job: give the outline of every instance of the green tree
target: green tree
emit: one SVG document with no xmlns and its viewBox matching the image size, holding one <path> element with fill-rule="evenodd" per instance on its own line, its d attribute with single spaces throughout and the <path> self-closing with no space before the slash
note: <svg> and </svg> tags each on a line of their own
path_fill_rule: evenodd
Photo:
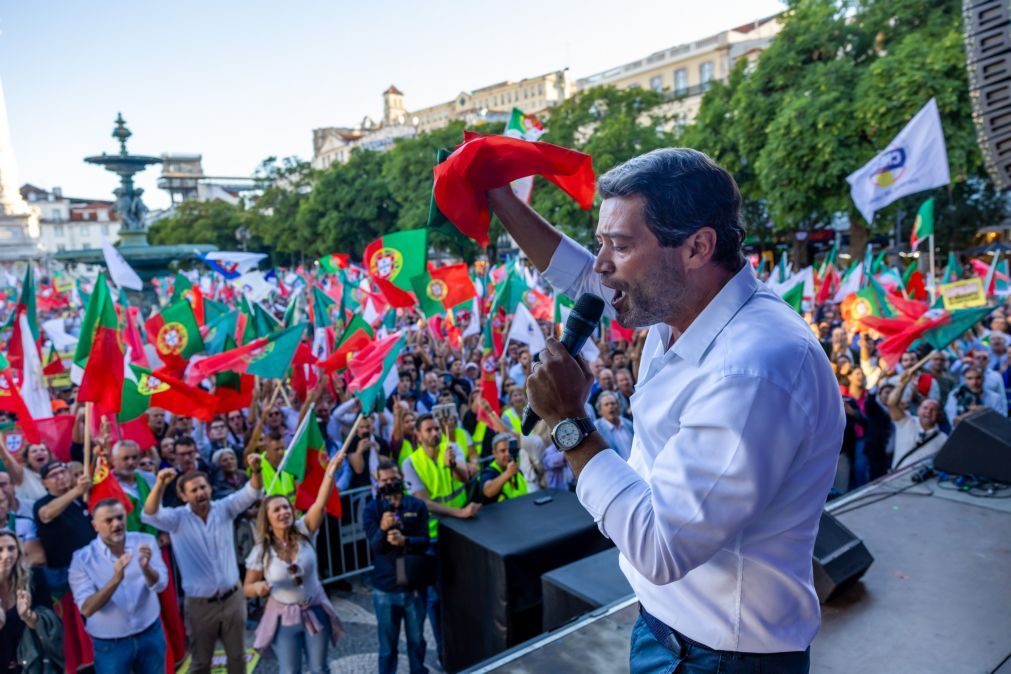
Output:
<svg viewBox="0 0 1011 674">
<path fill-rule="evenodd" d="M 185 201 L 177 206 L 173 215 L 159 220 L 152 224 L 149 233 L 149 241 L 155 245 L 200 244 L 211 244 L 225 250 L 234 250 L 238 244 L 236 233 L 249 222 L 249 213 L 239 206 L 220 201 L 203 202 L 193 201 Z"/>
<path fill-rule="evenodd" d="M 288 157 L 281 160 L 271 157 L 264 160 L 254 173 L 260 190 L 252 199 L 249 208 L 252 214 L 249 227 L 251 235 L 264 246 L 263 252 L 269 252 L 275 262 L 291 262 L 300 258 L 315 241 L 315 233 L 312 229 L 299 228 L 297 218 L 300 205 L 307 199 L 316 175 L 309 163 L 294 157 Z"/>
</svg>

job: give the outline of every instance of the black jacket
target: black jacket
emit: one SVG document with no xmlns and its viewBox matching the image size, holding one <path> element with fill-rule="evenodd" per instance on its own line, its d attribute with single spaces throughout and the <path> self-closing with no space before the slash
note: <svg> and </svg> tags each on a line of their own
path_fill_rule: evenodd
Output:
<svg viewBox="0 0 1011 674">
<path fill-rule="evenodd" d="M 397 585 L 396 576 L 396 558 L 402 554 L 417 555 L 425 554 L 429 544 L 429 515 L 425 503 L 421 500 L 405 494 L 402 498 L 400 507 L 394 510 L 388 501 L 381 497 L 371 500 L 366 506 L 363 513 L 363 524 L 374 558 L 373 583 L 376 589 L 386 592 L 396 592 L 404 589 Z M 380 523 L 383 513 L 391 510 L 396 514 L 400 524 L 400 530 L 407 540 L 403 549 L 390 545 L 387 541 L 387 532 L 380 529 Z"/>
</svg>

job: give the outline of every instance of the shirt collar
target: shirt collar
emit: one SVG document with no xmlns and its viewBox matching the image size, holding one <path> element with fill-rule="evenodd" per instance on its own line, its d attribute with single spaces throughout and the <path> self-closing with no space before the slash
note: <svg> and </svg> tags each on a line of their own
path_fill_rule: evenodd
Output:
<svg viewBox="0 0 1011 674">
<path fill-rule="evenodd" d="M 675 342 L 670 351 L 688 362 L 698 364 L 714 340 L 727 324 L 758 289 L 757 280 L 749 265 L 745 264 L 723 287 Z M 660 335 L 665 339 L 664 344 L 669 340 L 671 332 L 669 325 L 663 324 L 660 328 Z"/>
</svg>

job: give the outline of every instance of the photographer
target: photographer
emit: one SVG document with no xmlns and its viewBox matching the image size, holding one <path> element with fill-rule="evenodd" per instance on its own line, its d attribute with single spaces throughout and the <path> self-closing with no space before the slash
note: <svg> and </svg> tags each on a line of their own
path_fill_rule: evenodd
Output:
<svg viewBox="0 0 1011 674">
<path fill-rule="evenodd" d="M 404 493 L 404 484 L 396 462 L 384 459 L 379 463 L 376 473 L 378 497 L 367 504 L 363 514 L 363 525 L 374 556 L 373 595 L 379 638 L 379 673 L 395 672 L 401 620 L 405 623 L 410 672 L 424 672 L 425 644 L 423 634 L 427 603 L 426 587 L 431 583 L 433 559 L 425 554 L 428 544 L 428 511 L 424 502 Z"/>
<path fill-rule="evenodd" d="M 519 446 L 515 437 L 508 433 L 499 433 L 493 438 L 492 463 L 481 472 L 482 493 L 488 503 L 510 499 L 529 493 L 527 483 L 519 468 Z"/>
</svg>

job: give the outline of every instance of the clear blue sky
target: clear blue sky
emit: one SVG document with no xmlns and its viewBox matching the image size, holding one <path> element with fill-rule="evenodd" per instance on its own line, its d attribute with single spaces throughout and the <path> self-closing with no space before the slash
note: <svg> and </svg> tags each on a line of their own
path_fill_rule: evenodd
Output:
<svg viewBox="0 0 1011 674">
<path fill-rule="evenodd" d="M 115 150 L 111 133 L 116 112 L 122 112 L 134 134 L 128 147 L 136 153 L 190 152 L 202 154 L 207 174 L 248 176 L 263 158 L 273 155 L 311 157 L 311 128 L 355 124 L 365 115 L 380 116 L 382 91 L 393 82 L 405 93 L 408 110 L 435 104 L 468 90 L 508 79 L 515 80 L 568 66 L 577 78 L 780 11 L 780 0 L 652 0 L 559 2 L 524 0 L 485 3 L 459 0 L 345 2 L 299 0 L 295 2 L 178 0 L 171 2 L 0 0 L 0 71 L 21 182 L 63 187 L 65 195 L 111 198 L 115 177 L 82 162 L 84 156 Z M 140 180 L 150 207 L 166 206 L 167 196 L 155 187 L 156 166 Z"/>
</svg>

